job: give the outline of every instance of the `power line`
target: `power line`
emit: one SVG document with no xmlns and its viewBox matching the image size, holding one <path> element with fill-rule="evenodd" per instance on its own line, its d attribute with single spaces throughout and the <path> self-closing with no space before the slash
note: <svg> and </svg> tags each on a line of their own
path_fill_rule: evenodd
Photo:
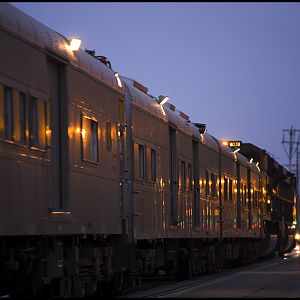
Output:
<svg viewBox="0 0 300 300">
<path fill-rule="evenodd" d="M 292 125 L 290 129 L 283 129 L 283 133 L 282 142 L 284 149 L 288 157 L 289 161 L 288 168 L 289 166 L 289 171 L 291 172 L 295 171 L 296 179 L 296 212 L 297 228 L 299 231 L 300 227 L 300 204 L 298 200 L 299 182 L 299 152 L 300 134 L 300 130 L 295 128 L 294 129 Z M 296 157 L 296 161 L 297 162 L 293 163 L 293 159 L 295 155 Z M 292 167 L 295 167 L 295 170 L 292 170 Z"/>
</svg>

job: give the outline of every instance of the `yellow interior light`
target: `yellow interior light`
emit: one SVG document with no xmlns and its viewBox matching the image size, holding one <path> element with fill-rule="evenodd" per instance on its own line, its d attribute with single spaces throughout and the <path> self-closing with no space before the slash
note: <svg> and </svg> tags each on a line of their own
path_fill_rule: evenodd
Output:
<svg viewBox="0 0 300 300">
<path fill-rule="evenodd" d="M 295 236 L 295 240 L 300 240 L 300 234 L 298 233 L 296 233 Z"/>
<path fill-rule="evenodd" d="M 228 142 L 227 141 L 223 141 L 223 145 L 228 145 Z"/>
<path fill-rule="evenodd" d="M 82 138 L 85 139 L 86 135 L 86 130 L 84 129 L 82 129 L 81 134 L 82 134 Z"/>
<path fill-rule="evenodd" d="M 77 38 L 74 38 L 69 41 L 70 46 L 70 50 L 74 51 L 78 51 L 79 49 L 81 44 L 81 40 Z"/>
</svg>

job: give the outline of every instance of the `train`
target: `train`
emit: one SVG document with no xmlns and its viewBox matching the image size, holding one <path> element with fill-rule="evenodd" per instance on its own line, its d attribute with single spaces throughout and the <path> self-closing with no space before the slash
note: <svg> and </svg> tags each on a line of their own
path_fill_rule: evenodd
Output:
<svg viewBox="0 0 300 300">
<path fill-rule="evenodd" d="M 71 48 L 69 39 L 44 25 L 8 3 L 0 3 L 0 197 L 0 296 L 47 296 L 69 298 L 95 295 L 112 296 L 127 288 L 139 285 L 144 276 L 171 276 L 179 281 L 190 276 L 220 270 L 225 264 L 244 264 L 261 257 L 284 254 L 294 246 L 294 220 L 296 196 L 296 177 L 276 161 L 267 151 L 252 144 L 239 141 L 222 141 L 209 134 L 205 124 L 191 121 L 188 115 L 179 110 L 162 95 L 155 97 L 148 93 L 148 88 L 137 80 L 119 75 L 105 56 L 96 55 L 95 51 Z"/>
</svg>

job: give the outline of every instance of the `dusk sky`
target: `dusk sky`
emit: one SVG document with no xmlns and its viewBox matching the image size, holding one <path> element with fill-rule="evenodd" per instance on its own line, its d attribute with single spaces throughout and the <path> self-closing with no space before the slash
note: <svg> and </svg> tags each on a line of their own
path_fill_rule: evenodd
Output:
<svg viewBox="0 0 300 300">
<path fill-rule="evenodd" d="M 82 39 L 81 49 L 95 49 L 97 55 L 107 56 L 111 61 L 113 69 L 123 75 L 136 80 L 149 88 L 149 93 L 154 96 L 167 95 L 171 97 L 170 101 L 178 109 L 189 115 L 192 122 L 206 123 L 209 133 L 220 139 L 240 140 L 252 143 L 267 150 L 282 164 L 287 164 L 288 160 L 281 143 L 283 130 L 292 127 L 300 128 L 300 3 L 106 3 L 12 3 L 14 6 L 56 31 L 68 37 L 76 36 Z"/>
</svg>

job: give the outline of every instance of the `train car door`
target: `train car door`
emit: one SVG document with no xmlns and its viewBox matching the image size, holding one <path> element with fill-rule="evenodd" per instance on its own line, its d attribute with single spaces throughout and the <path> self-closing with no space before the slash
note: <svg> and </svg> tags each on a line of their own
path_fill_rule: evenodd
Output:
<svg viewBox="0 0 300 300">
<path fill-rule="evenodd" d="M 50 124 L 51 128 L 51 146 L 52 164 L 53 172 L 52 176 L 53 180 L 53 199 L 52 208 L 62 210 L 68 208 L 68 175 L 67 170 L 69 153 L 68 148 L 68 102 L 66 96 L 65 73 L 64 65 L 54 62 L 56 61 L 48 60 L 49 99 L 51 110 L 51 120 Z"/>
<path fill-rule="evenodd" d="M 177 226 L 178 220 L 178 184 L 177 163 L 177 157 L 176 136 L 176 129 L 170 126 L 169 125 L 170 151 L 170 177 L 171 207 L 171 224 Z"/>
</svg>

